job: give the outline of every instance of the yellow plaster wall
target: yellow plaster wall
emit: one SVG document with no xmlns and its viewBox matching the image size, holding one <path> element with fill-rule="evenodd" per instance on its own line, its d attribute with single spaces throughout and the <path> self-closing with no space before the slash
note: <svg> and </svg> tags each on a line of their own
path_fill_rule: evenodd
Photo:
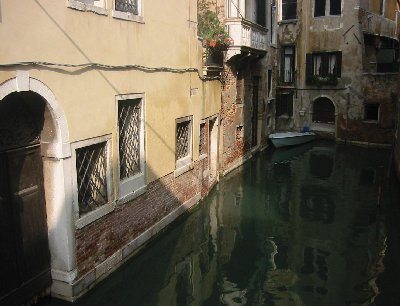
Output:
<svg viewBox="0 0 400 306">
<path fill-rule="evenodd" d="M 41 61 L 66 64 L 99 63 L 109 65 L 140 65 L 148 67 L 195 68 L 202 70 L 201 45 L 197 38 L 196 26 L 197 14 L 197 0 L 180 0 L 173 5 L 169 2 L 160 0 L 144 1 L 144 23 L 121 20 L 112 17 L 112 1 L 107 1 L 107 16 L 75 10 L 67 7 L 67 1 L 39 0 L 1 1 L 0 38 L 2 42 L 0 49 L 0 64 L 28 61 Z M 41 81 L 52 91 L 65 114 L 69 130 L 69 140 L 73 142 L 112 133 L 113 143 L 113 168 L 116 169 L 118 150 L 116 146 L 116 94 L 145 93 L 145 112 L 146 128 L 145 133 L 146 159 L 148 170 L 148 183 L 175 170 L 175 119 L 184 116 L 193 116 L 193 159 L 197 160 L 198 137 L 200 120 L 218 113 L 220 106 L 220 81 L 201 81 L 197 73 L 145 72 L 133 69 L 113 69 L 15 66 L 0 69 L 0 84 L 16 76 L 16 70 L 27 70 L 30 76 Z"/>
</svg>

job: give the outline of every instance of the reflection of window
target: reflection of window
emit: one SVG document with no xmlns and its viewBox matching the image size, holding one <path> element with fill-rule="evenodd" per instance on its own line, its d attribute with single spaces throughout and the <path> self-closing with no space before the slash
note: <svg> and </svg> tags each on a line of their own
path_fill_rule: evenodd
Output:
<svg viewBox="0 0 400 306">
<path fill-rule="evenodd" d="M 295 62 L 295 48 L 292 46 L 286 46 L 282 48 L 281 61 L 281 81 L 285 83 L 292 83 L 294 82 Z"/>
<path fill-rule="evenodd" d="M 369 104 L 365 104 L 364 109 L 365 107 L 364 119 L 367 120 L 378 121 L 379 117 L 379 104 L 375 103 L 367 103 Z"/>
<path fill-rule="evenodd" d="M 287 20 L 296 19 L 297 17 L 297 0 L 282 0 L 282 20 Z"/>
<path fill-rule="evenodd" d="M 365 168 L 361 170 L 360 179 L 360 184 L 363 185 L 370 185 L 374 184 L 375 180 L 376 172 L 375 174 L 375 169 L 371 168 Z"/>
<path fill-rule="evenodd" d="M 319 53 L 307 54 L 307 70 L 306 72 L 308 77 L 311 76 L 315 76 L 326 77 L 330 75 L 332 76 L 339 77 L 341 76 L 341 52 L 325 52 Z"/>
<path fill-rule="evenodd" d="M 341 15 L 341 1 L 343 0 L 314 0 L 314 17 L 324 16 L 335 15 Z"/>
<path fill-rule="evenodd" d="M 310 173 L 314 176 L 321 179 L 326 179 L 330 177 L 332 173 L 333 169 L 333 160 L 332 156 L 324 154 L 320 154 L 312 152 L 310 156 Z"/>
<path fill-rule="evenodd" d="M 276 117 L 281 117 L 279 116 L 285 115 L 291 117 L 293 116 L 293 93 L 281 93 L 277 95 L 276 106 Z"/>
<path fill-rule="evenodd" d="M 300 216 L 304 219 L 311 222 L 320 222 L 326 224 L 330 224 L 334 222 L 336 205 L 331 196 L 333 191 L 319 186 L 304 186 L 301 191 Z"/>
</svg>

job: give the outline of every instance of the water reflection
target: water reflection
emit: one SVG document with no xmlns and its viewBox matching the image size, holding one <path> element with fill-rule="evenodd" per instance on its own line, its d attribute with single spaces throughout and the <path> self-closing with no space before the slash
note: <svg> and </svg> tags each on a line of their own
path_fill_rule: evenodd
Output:
<svg viewBox="0 0 400 306">
<path fill-rule="evenodd" d="M 400 279 L 400 266 L 397 261 L 400 255 L 398 183 L 386 179 L 389 151 L 366 149 L 318 142 L 297 151 L 294 156 L 277 159 L 269 152 L 262 154 L 225 178 L 202 204 L 188 217 L 152 244 L 147 250 L 125 265 L 113 276 L 99 285 L 96 289 L 78 301 L 77 306 L 96 305 L 231 305 L 305 305 L 310 306 L 333 305 L 400 305 L 400 295 L 397 289 Z M 52 305 L 65 305 L 59 301 L 51 301 Z"/>
</svg>

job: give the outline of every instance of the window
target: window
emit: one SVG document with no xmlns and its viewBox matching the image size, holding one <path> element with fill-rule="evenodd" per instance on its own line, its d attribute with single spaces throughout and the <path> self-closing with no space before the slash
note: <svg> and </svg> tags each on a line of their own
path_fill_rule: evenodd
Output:
<svg viewBox="0 0 400 306">
<path fill-rule="evenodd" d="M 368 66 L 364 66 L 364 69 L 370 72 L 387 73 L 398 72 L 399 68 L 399 43 L 395 40 L 390 38 L 368 34 L 364 34 L 364 40 L 366 59 Z"/>
<path fill-rule="evenodd" d="M 206 123 L 204 122 L 200 124 L 199 144 L 199 156 L 207 154 L 206 141 Z"/>
<path fill-rule="evenodd" d="M 342 6 L 341 1 L 343 0 L 314 0 L 314 17 L 327 16 L 341 15 Z"/>
<path fill-rule="evenodd" d="M 276 27 L 275 23 L 276 11 L 276 7 L 275 0 L 272 0 L 271 4 L 270 15 L 270 40 L 271 44 L 276 44 Z"/>
<path fill-rule="evenodd" d="M 264 27 L 266 27 L 266 1 L 264 0 L 257 0 L 257 4 L 256 2 L 257 8 L 256 16 L 257 24 L 258 24 Z"/>
<path fill-rule="evenodd" d="M 364 107 L 365 112 L 364 117 L 365 120 L 376 121 L 378 121 L 379 117 L 379 104 L 375 103 L 367 103 L 369 104 L 365 104 L 365 109 Z"/>
<path fill-rule="evenodd" d="M 297 0 L 282 0 L 282 20 L 289 20 L 296 19 L 297 17 Z"/>
<path fill-rule="evenodd" d="M 399 61 L 399 53 L 398 49 L 390 48 L 381 48 L 376 51 L 377 61 L 377 72 L 398 72 L 399 68 L 398 59 Z"/>
<path fill-rule="evenodd" d="M 109 149 L 111 140 L 109 136 L 105 136 L 74 143 L 71 145 L 73 149 L 73 159 L 75 166 L 74 178 L 73 182 L 74 190 L 74 199 L 76 215 L 76 226 L 80 228 L 97 219 L 114 209 L 111 203 L 112 195 L 110 172 L 110 156 Z"/>
<path fill-rule="evenodd" d="M 119 203 L 125 202 L 132 199 L 145 192 L 145 188 L 146 184 L 145 179 L 144 127 L 143 104 L 144 98 L 142 94 L 122 95 L 117 97 L 118 111 L 118 131 L 119 163 Z"/>
<path fill-rule="evenodd" d="M 293 116 L 293 93 L 281 93 L 277 96 L 276 105 L 276 117 L 284 116 L 291 117 Z"/>
<path fill-rule="evenodd" d="M 306 65 L 306 70 L 307 84 L 313 84 L 315 81 L 314 76 L 317 76 L 321 78 L 326 78 L 326 85 L 337 85 L 337 78 L 341 76 L 341 52 L 325 52 L 319 53 L 307 54 Z"/>
<path fill-rule="evenodd" d="M 192 116 L 187 116 L 189 117 L 184 117 L 176 120 L 176 153 L 175 151 L 176 157 L 176 175 L 179 175 L 191 169 L 192 155 Z"/>
<path fill-rule="evenodd" d="M 267 97 L 270 98 L 272 97 L 272 70 L 270 69 L 268 69 L 267 74 L 268 79 L 267 82 Z"/>
<path fill-rule="evenodd" d="M 282 57 L 281 64 L 281 82 L 286 83 L 292 83 L 294 82 L 295 62 L 295 48 L 292 46 L 285 46 L 287 47 L 283 47 L 281 57 Z"/>
<path fill-rule="evenodd" d="M 143 22 L 143 16 L 142 1 L 144 0 L 114 0 L 114 6 L 113 17 L 117 18 L 122 19 L 140 22 Z"/>
<path fill-rule="evenodd" d="M 82 11 L 89 11 L 94 12 L 98 14 L 104 15 L 108 15 L 105 6 L 105 0 L 68 0 L 67 5 L 70 8 Z"/>
<path fill-rule="evenodd" d="M 243 103 L 244 93 L 244 78 L 242 70 L 239 70 L 237 74 L 236 83 L 236 104 L 241 104 Z"/>
</svg>

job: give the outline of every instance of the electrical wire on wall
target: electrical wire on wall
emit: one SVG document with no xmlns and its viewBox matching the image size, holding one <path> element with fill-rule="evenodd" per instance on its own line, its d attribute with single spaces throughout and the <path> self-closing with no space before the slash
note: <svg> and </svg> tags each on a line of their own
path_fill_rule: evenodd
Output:
<svg viewBox="0 0 400 306">
<path fill-rule="evenodd" d="M 197 73 L 198 77 L 203 81 L 207 81 L 218 80 L 222 82 L 222 80 L 220 76 L 211 77 L 207 76 L 203 76 L 197 68 L 182 68 L 160 67 L 150 67 L 139 65 L 134 64 L 122 65 L 109 65 L 97 63 L 70 64 L 57 63 L 38 61 L 28 61 L 26 62 L 20 62 L 0 64 L 0 68 L 8 68 L 18 66 L 39 66 L 46 67 L 69 68 L 80 68 L 78 69 L 95 68 L 105 70 L 137 70 L 145 72 L 154 73 L 158 72 L 165 73 L 165 72 L 170 73 L 180 74 L 189 73 Z"/>
</svg>

